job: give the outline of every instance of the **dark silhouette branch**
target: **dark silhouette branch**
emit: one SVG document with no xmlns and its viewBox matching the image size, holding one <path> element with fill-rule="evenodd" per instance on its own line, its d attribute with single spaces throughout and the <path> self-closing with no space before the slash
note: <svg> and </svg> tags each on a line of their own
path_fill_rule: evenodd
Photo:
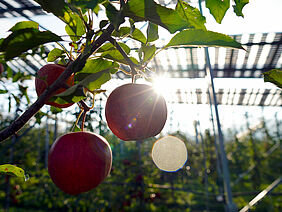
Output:
<svg viewBox="0 0 282 212">
<path fill-rule="evenodd" d="M 92 43 L 88 51 L 83 52 L 77 59 L 69 64 L 66 69 L 54 83 L 43 92 L 41 96 L 19 117 L 9 126 L 0 132 L 0 142 L 1 142 L 8 138 L 20 130 L 43 106 L 46 100 L 50 98 L 50 97 L 55 91 L 64 86 L 64 82 L 74 73 L 81 70 L 84 66 L 87 60 L 103 43 L 107 41 L 108 36 L 114 31 L 114 27 L 111 23 L 100 37 Z"/>
</svg>

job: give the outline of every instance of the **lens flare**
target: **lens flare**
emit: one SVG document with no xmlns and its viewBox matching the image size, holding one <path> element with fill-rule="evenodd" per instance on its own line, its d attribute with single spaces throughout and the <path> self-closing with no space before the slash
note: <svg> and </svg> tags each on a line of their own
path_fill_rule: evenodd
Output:
<svg viewBox="0 0 282 212">
<path fill-rule="evenodd" d="M 183 167 L 186 162 L 188 158 L 187 148 L 186 147 L 184 142 L 178 138 L 174 136 L 166 136 L 156 141 L 153 146 L 152 151 L 152 158 L 156 166 L 160 169 L 167 172 L 173 172 L 177 171 Z"/>
<path fill-rule="evenodd" d="M 168 96 L 169 90 L 171 84 L 171 80 L 168 78 L 164 76 L 158 76 L 153 79 L 153 85 L 155 92 L 156 92 L 160 95 L 161 95 L 165 98 L 169 97 Z"/>
</svg>

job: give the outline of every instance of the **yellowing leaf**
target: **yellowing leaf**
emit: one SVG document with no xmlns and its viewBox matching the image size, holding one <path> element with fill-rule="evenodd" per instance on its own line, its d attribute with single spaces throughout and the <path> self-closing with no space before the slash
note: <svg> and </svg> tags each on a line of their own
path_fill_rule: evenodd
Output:
<svg viewBox="0 0 282 212">
<path fill-rule="evenodd" d="M 5 165 L 0 165 L 0 173 L 4 174 L 18 177 L 22 178 L 26 180 L 27 178 L 25 174 L 24 170 L 19 167 L 9 164 L 3 164 Z"/>
</svg>

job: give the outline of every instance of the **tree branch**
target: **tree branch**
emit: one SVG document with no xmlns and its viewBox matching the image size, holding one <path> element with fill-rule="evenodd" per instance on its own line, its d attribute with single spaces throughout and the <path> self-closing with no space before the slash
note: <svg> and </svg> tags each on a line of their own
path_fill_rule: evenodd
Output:
<svg viewBox="0 0 282 212">
<path fill-rule="evenodd" d="M 88 58 L 105 42 L 106 42 L 108 37 L 114 31 L 114 27 L 111 23 L 107 28 L 105 32 L 95 41 L 91 44 L 91 48 L 86 52 L 82 52 L 77 59 L 69 64 L 66 69 L 54 83 L 44 91 L 32 105 L 18 118 L 9 126 L 0 132 L 0 143 L 14 134 L 22 128 L 29 120 L 32 117 L 41 109 L 47 99 L 49 99 L 52 94 L 57 90 L 62 87 L 64 82 L 71 76 L 71 74 L 79 71 L 83 68 Z"/>
</svg>

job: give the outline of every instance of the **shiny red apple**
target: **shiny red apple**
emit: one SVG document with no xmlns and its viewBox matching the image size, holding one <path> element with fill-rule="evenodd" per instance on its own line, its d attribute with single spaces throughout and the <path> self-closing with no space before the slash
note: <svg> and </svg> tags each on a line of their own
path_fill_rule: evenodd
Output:
<svg viewBox="0 0 282 212">
<path fill-rule="evenodd" d="M 89 132 L 72 132 L 59 137 L 53 144 L 49 152 L 48 159 L 48 171 L 51 178 L 55 185 L 67 194 L 76 195 L 88 191 L 98 186 L 108 175 L 110 173 L 112 161 L 112 154 L 111 149 L 106 139 L 99 135 Z"/>
<path fill-rule="evenodd" d="M 38 97 L 39 96 L 44 92 L 46 88 L 53 84 L 58 77 L 65 71 L 66 67 L 61 65 L 53 64 L 47 64 L 40 69 L 37 74 L 38 76 L 35 80 L 35 86 Z M 50 101 L 46 101 L 46 104 L 61 108 L 65 108 L 70 106 L 74 103 L 60 104 Z M 73 74 L 66 82 L 67 85 L 70 86 L 74 85 L 74 81 Z M 63 92 L 67 89 L 63 88 L 58 89 L 53 95 L 55 95 Z"/>
<path fill-rule="evenodd" d="M 130 83 L 121 86 L 115 89 L 109 96 L 106 103 L 105 112 L 107 123 L 109 127 L 114 134 L 121 139 L 126 141 L 131 140 L 140 140 L 148 138 L 156 135 L 160 133 L 164 126 L 167 118 L 167 108 L 165 100 L 161 95 L 156 92 L 151 86 L 144 84 L 134 84 Z"/>
</svg>

